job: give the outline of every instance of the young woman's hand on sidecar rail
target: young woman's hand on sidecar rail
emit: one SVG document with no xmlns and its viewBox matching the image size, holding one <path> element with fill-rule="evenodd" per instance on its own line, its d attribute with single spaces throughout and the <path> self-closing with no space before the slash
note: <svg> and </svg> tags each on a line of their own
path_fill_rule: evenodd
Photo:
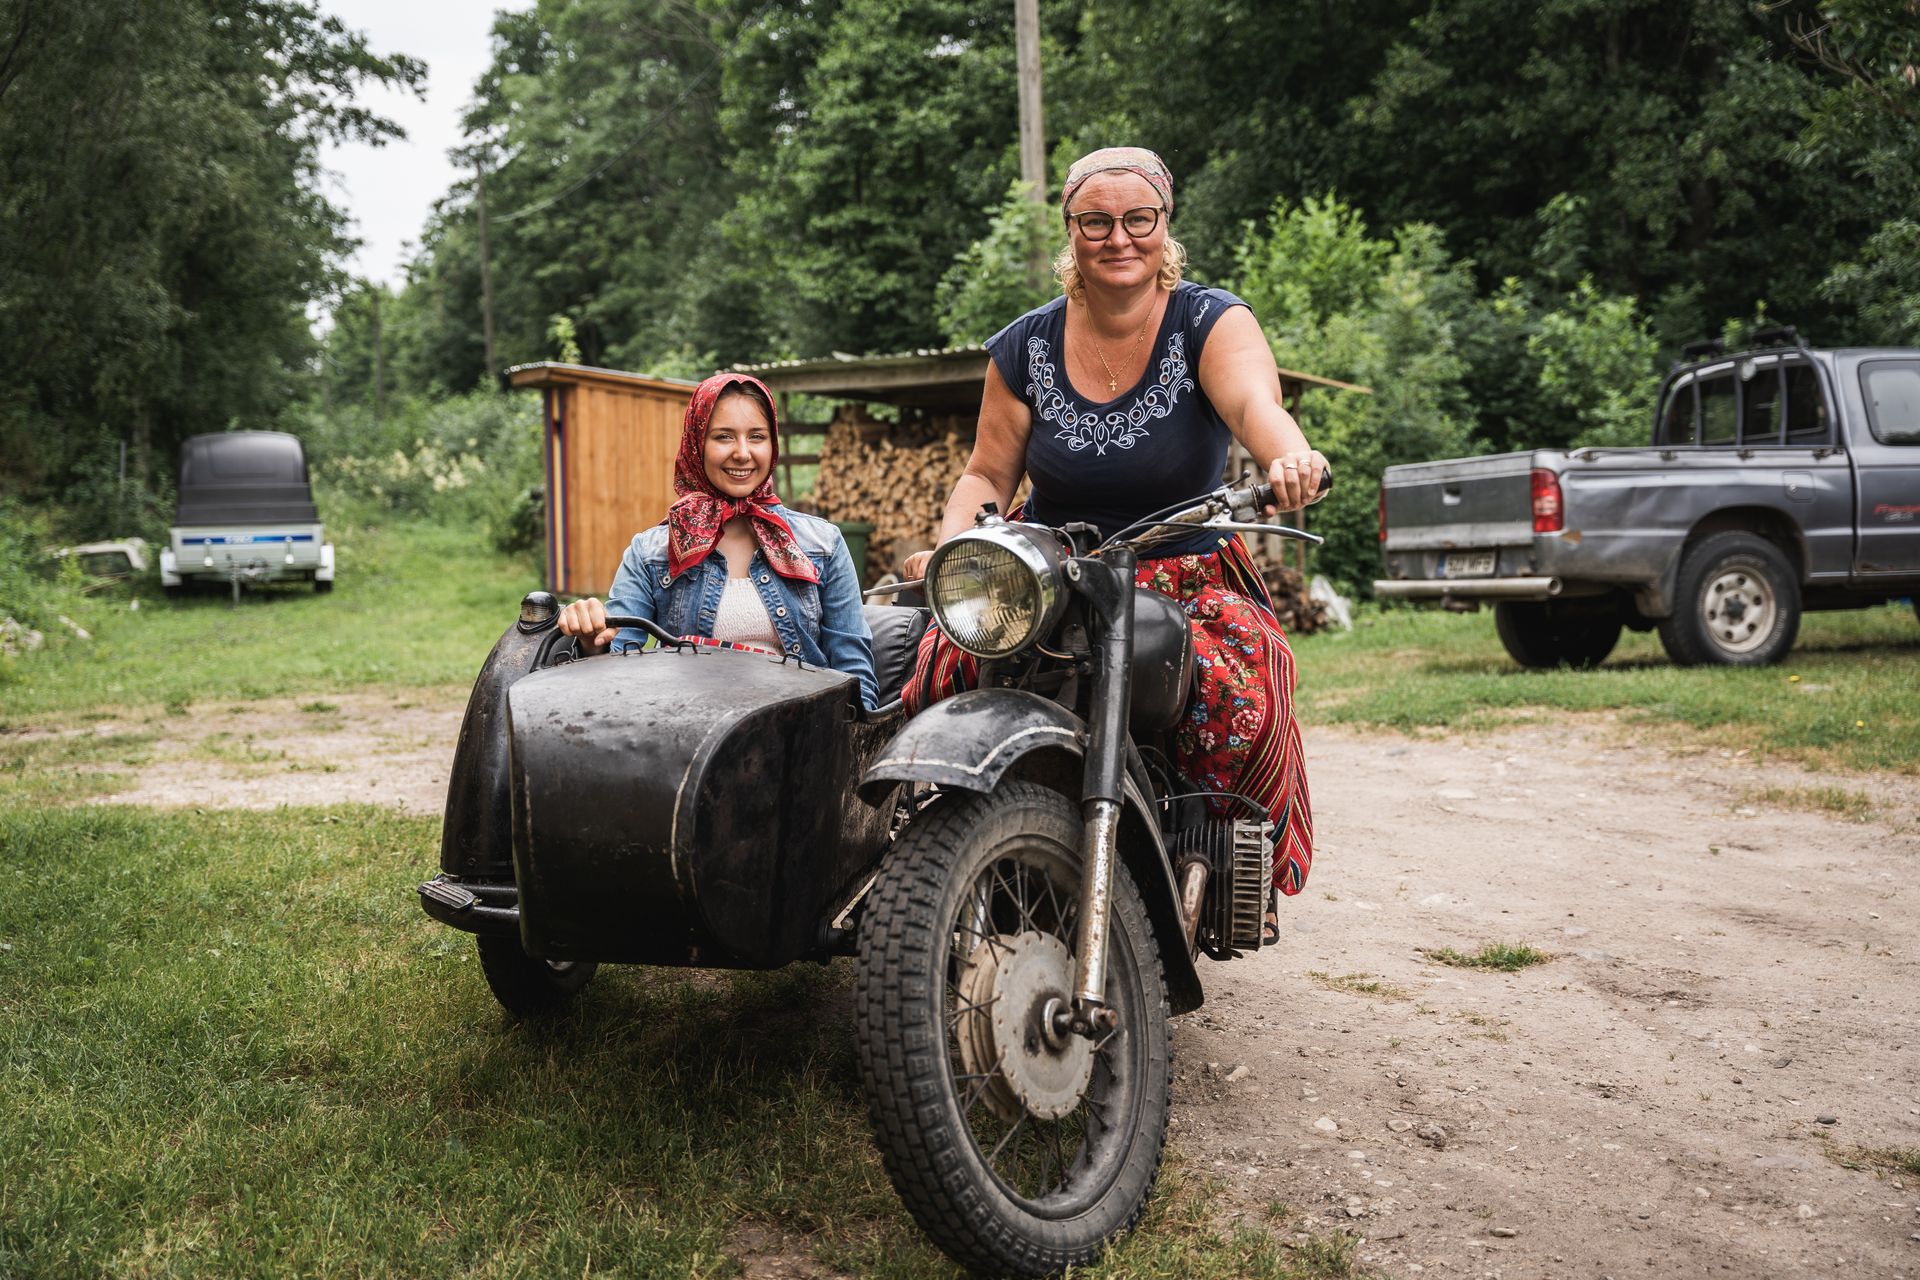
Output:
<svg viewBox="0 0 1920 1280">
<path fill-rule="evenodd" d="M 589 597 L 567 605 L 559 614 L 558 627 L 561 633 L 577 637 L 582 654 L 597 654 L 606 652 L 618 629 L 608 625 L 608 614 L 602 602 L 598 598 Z"/>
</svg>

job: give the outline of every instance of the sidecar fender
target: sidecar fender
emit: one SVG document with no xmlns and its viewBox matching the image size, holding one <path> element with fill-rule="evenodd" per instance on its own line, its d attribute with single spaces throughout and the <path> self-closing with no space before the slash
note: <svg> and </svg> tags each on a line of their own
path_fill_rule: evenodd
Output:
<svg viewBox="0 0 1920 1280">
<path fill-rule="evenodd" d="M 909 782 L 988 793 L 1009 775 L 1029 778 L 1076 798 L 1080 795 L 1088 728 L 1079 716 L 1056 703 L 1026 691 L 997 689 L 967 691 L 933 705 L 905 724 L 862 777 L 859 792 L 872 803 L 880 803 L 898 783 Z M 1123 783 L 1122 857 L 1146 904 L 1165 973 L 1172 1013 L 1183 1014 L 1202 1005 L 1203 991 L 1181 925 L 1178 889 L 1152 805 L 1130 776 Z"/>
</svg>

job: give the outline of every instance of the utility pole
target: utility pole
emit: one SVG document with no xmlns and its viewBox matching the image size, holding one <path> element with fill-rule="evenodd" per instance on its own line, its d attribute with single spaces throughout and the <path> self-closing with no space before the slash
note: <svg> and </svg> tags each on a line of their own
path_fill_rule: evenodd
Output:
<svg viewBox="0 0 1920 1280">
<path fill-rule="evenodd" d="M 370 285 L 372 335 L 375 358 L 375 373 L 374 382 L 376 423 L 383 424 L 386 416 L 384 342 L 381 320 L 381 296 L 384 291 L 383 287 L 375 283 Z"/>
<path fill-rule="evenodd" d="M 490 385 L 498 387 L 498 372 L 495 352 L 494 313 L 492 296 L 485 178 L 486 172 L 484 150 L 476 150 L 474 154 L 477 174 L 477 205 L 481 277 L 483 301 L 483 325 L 486 366 Z"/>
<path fill-rule="evenodd" d="M 1043 117 L 1038 0 L 1015 0 L 1015 11 L 1021 177 L 1030 200 L 1044 208 L 1048 196 L 1045 162 L 1045 139 Z M 1039 249 L 1029 267 L 1036 281 L 1045 281 L 1049 266 L 1044 249 Z"/>
</svg>

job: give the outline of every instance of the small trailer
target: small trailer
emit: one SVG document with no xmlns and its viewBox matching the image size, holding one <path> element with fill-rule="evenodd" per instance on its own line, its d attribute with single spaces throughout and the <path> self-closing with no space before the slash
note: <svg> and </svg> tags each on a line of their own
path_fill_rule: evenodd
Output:
<svg viewBox="0 0 1920 1280">
<path fill-rule="evenodd" d="M 196 580 L 229 583 L 236 598 L 242 584 L 289 579 L 310 579 L 318 593 L 332 590 L 335 560 L 313 501 L 306 462 L 300 441 L 290 434 L 265 430 L 196 435 L 182 445 L 177 509 L 170 531 L 170 544 L 160 557 L 161 582 L 168 595 L 178 595 Z"/>
</svg>

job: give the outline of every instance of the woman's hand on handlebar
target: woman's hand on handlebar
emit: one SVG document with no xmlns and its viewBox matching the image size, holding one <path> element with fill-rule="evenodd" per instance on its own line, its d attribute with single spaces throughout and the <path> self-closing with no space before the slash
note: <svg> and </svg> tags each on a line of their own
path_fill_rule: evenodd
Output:
<svg viewBox="0 0 1920 1280">
<path fill-rule="evenodd" d="M 617 632 L 616 628 L 607 626 L 607 613 L 600 599 L 590 597 L 570 603 L 561 611 L 558 621 L 559 630 L 564 634 L 578 637 L 580 647 L 584 652 L 597 654 L 606 651 Z"/>
<path fill-rule="evenodd" d="M 931 549 L 912 553 L 903 561 L 900 573 L 901 580 L 907 582 L 924 579 L 926 566 L 932 553 Z"/>
<path fill-rule="evenodd" d="M 1323 497 L 1322 480 L 1328 468 L 1327 460 L 1316 449 L 1302 452 L 1284 454 L 1274 459 L 1269 469 L 1268 478 L 1274 493 L 1275 505 L 1266 509 L 1266 514 L 1274 514 L 1279 511 L 1299 510 Z"/>
</svg>

